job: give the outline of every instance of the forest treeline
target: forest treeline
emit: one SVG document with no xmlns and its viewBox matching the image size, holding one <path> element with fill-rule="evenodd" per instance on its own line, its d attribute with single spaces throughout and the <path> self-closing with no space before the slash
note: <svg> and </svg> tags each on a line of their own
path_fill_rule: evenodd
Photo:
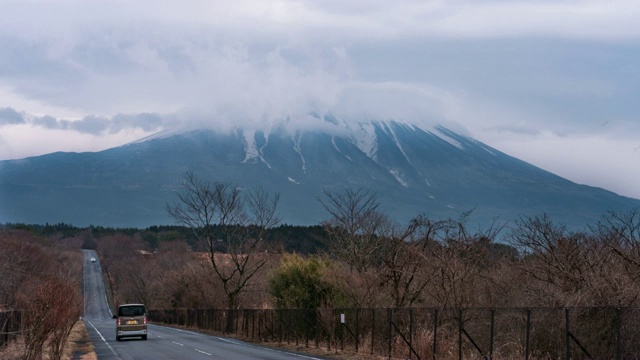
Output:
<svg viewBox="0 0 640 360">
<path fill-rule="evenodd" d="M 374 231 L 367 232 L 364 227 L 350 234 L 331 221 L 312 227 L 282 225 L 270 229 L 257 251 L 249 252 L 222 240 L 224 231 L 218 228 L 213 231 L 216 242 L 211 254 L 220 267 L 232 275 L 224 279 L 212 269 L 212 261 L 206 245 L 186 226 L 160 226 L 143 229 L 78 228 L 67 225 L 4 225 L 2 233 L 3 250 L 21 246 L 20 251 L 31 255 L 66 252 L 70 247 L 96 249 L 115 302 L 142 302 L 155 309 L 186 308 L 227 308 L 229 304 L 224 280 L 231 284 L 239 280 L 238 261 L 246 261 L 246 268 L 259 263 L 260 267 L 238 288 L 236 308 L 380 307 L 532 307 L 547 306 L 639 306 L 640 282 L 640 210 L 632 209 L 625 212 L 604 214 L 598 223 L 588 225 L 585 231 L 570 230 L 544 214 L 523 218 L 511 225 L 492 225 L 485 229 L 469 229 L 467 222 L 472 213 L 463 214 L 457 219 L 430 219 L 421 215 L 401 229 L 376 226 Z M 39 267 L 23 266 L 24 270 L 3 269 L 3 278 L 0 303 L 17 304 L 17 283 L 11 288 L 8 280 L 16 275 L 36 277 L 57 272 L 36 270 L 48 262 L 33 259 Z M 60 272 L 68 278 L 79 269 L 72 267 Z M 4 251 L 1 256 L 7 257 L 12 252 Z"/>
<path fill-rule="evenodd" d="M 189 227 L 180 225 L 156 225 L 145 228 L 126 228 L 102 226 L 94 226 L 80 227 L 65 223 L 49 224 L 0 223 L 0 229 L 13 230 L 21 230 L 32 235 L 41 237 L 82 239 L 87 242 L 82 246 L 86 249 L 95 249 L 95 243 L 96 239 L 114 235 L 123 235 L 142 239 L 147 249 L 157 249 L 160 243 L 178 240 L 185 241 L 192 249 L 197 249 L 200 244 L 197 238 Z M 323 238 L 324 228 L 320 225 L 304 226 L 298 225 L 282 224 L 267 230 L 266 241 L 274 244 L 274 248 L 279 248 L 287 252 L 294 252 L 302 254 L 315 254 L 323 251 L 325 245 L 317 239 Z M 215 233 L 221 233 L 220 227 L 215 225 L 211 227 Z"/>
<path fill-rule="evenodd" d="M 571 231 L 544 214 L 522 218 L 512 226 L 479 230 L 468 229 L 465 218 L 437 220 L 420 217 L 415 220 L 411 236 L 386 237 L 356 232 L 353 238 L 341 244 L 335 237 L 345 239 L 347 235 L 331 233 L 327 230 L 308 233 L 314 239 L 300 240 L 323 244 L 308 252 L 288 251 L 276 242 L 261 244 L 261 249 L 249 256 L 241 250 L 236 253 L 214 249 L 213 256 L 230 275 L 228 282 L 239 280 L 236 257 L 263 265 L 242 286 L 235 308 L 268 308 L 359 307 L 363 308 L 408 307 L 475 307 L 640 306 L 640 213 L 635 209 L 627 212 L 605 214 L 597 224 L 591 224 L 588 231 Z M 96 238 L 94 243 L 116 300 L 120 302 L 142 302 L 155 309 L 188 308 L 227 308 L 228 302 L 223 282 L 213 269 L 208 253 L 186 240 L 171 236 L 171 240 L 151 242 L 140 232 L 135 234 L 115 233 Z M 495 239 L 498 230 L 504 232 L 499 243 Z"/>
</svg>

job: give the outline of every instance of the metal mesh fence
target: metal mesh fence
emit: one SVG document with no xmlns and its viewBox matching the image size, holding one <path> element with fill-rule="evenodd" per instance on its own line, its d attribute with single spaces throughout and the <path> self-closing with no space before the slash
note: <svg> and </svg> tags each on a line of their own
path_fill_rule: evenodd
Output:
<svg viewBox="0 0 640 360">
<path fill-rule="evenodd" d="M 255 341 L 292 343 L 309 347 L 321 347 L 338 351 L 370 354 L 391 358 L 416 359 L 640 359 L 640 308 L 586 307 L 566 308 L 462 308 L 342 309 L 246 309 L 234 310 L 206 309 L 190 310 L 182 309 L 148 311 L 150 321 L 207 330 L 249 338 Z"/>
<path fill-rule="evenodd" d="M 0 348 L 1 348 L 7 345 L 9 341 L 13 341 L 17 339 L 17 338 L 20 333 L 21 319 L 20 312 L 12 310 L 7 311 L 0 311 Z"/>
</svg>

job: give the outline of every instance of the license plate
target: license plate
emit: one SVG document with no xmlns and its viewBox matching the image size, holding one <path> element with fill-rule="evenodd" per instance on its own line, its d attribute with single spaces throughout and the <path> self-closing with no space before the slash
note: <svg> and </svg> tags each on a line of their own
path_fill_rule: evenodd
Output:
<svg viewBox="0 0 640 360">
<path fill-rule="evenodd" d="M 135 320 L 128 320 L 126 324 L 129 325 L 136 325 L 137 323 L 137 321 Z"/>
</svg>

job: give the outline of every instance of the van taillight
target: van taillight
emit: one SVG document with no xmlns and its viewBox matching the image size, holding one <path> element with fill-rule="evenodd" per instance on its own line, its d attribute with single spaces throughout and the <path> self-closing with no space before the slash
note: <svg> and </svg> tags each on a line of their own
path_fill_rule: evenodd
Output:
<svg viewBox="0 0 640 360">
<path fill-rule="evenodd" d="M 144 324 L 147 325 L 147 318 L 145 315 L 144 320 Z"/>
<path fill-rule="evenodd" d="M 117 319 L 117 326 L 120 326 L 121 324 L 121 320 L 119 316 Z"/>
</svg>

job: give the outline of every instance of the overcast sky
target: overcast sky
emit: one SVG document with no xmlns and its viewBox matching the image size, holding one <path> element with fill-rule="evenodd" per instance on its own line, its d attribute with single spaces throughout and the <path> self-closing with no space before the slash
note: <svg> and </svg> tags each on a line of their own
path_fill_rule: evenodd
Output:
<svg viewBox="0 0 640 360">
<path fill-rule="evenodd" d="M 231 124 L 258 125 L 313 112 L 424 123 L 458 124 L 467 134 L 495 148 L 578 183 L 601 187 L 640 199 L 640 6 L 636 0 L 507 0 L 389 1 L 385 0 L 233 1 L 66 1 L 0 0 L 0 160 L 20 158 L 57 151 L 96 151 L 129 142 L 167 128 L 195 124 L 225 128 Z"/>
</svg>

